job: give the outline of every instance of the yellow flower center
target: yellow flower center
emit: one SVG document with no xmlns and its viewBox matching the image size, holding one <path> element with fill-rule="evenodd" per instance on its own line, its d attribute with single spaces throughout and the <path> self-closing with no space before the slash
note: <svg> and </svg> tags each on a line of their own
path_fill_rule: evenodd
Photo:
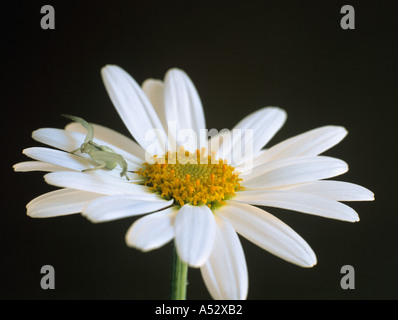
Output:
<svg viewBox="0 0 398 320">
<path fill-rule="evenodd" d="M 143 183 L 153 191 L 159 193 L 161 197 L 167 200 L 174 199 L 175 203 L 182 206 L 188 203 L 192 205 L 206 205 L 212 209 L 224 204 L 224 201 L 234 196 L 236 191 L 244 189 L 240 184 L 240 179 L 234 167 L 228 165 L 226 160 L 216 159 L 212 156 L 206 154 L 205 149 L 191 153 L 181 147 L 178 152 L 169 152 L 165 155 L 161 157 L 154 156 L 154 164 L 144 163 L 142 168 L 136 173 L 143 177 Z"/>
</svg>

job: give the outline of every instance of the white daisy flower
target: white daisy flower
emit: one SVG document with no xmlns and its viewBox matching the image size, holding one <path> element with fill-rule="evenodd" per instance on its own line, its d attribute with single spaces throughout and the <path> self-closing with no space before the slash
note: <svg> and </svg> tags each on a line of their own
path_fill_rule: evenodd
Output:
<svg viewBox="0 0 398 320">
<path fill-rule="evenodd" d="M 136 142 L 112 130 L 99 125 L 94 125 L 94 139 L 97 144 L 109 147 L 124 158 L 127 164 L 130 180 L 120 177 L 121 168 L 81 172 L 97 165 L 87 154 L 70 153 L 79 148 L 85 139 L 87 132 L 79 123 L 70 123 L 65 129 L 43 128 L 33 132 L 34 139 L 53 148 L 36 147 L 25 149 L 22 153 L 35 160 L 19 163 L 14 166 L 16 171 L 48 171 L 44 178 L 47 183 L 62 188 L 37 197 L 27 205 L 27 215 L 39 218 L 81 213 L 94 223 L 149 213 L 134 222 L 127 232 L 126 241 L 129 246 L 145 251 L 156 249 L 174 239 L 179 258 L 191 267 L 200 268 L 205 283 L 213 299 L 246 299 L 248 291 L 248 274 L 243 250 L 237 233 L 276 256 L 302 267 L 313 267 L 317 261 L 313 250 L 295 231 L 270 213 L 253 205 L 281 208 L 350 222 L 359 221 L 357 212 L 339 201 L 365 201 L 374 199 L 373 193 L 366 188 L 348 182 L 325 180 L 345 173 L 349 168 L 343 160 L 319 155 L 337 144 L 346 136 L 347 131 L 341 126 L 326 126 L 309 131 L 281 142 L 267 149 L 262 149 L 282 126 L 286 119 L 286 113 L 278 107 L 267 107 L 250 114 L 233 128 L 252 133 L 252 154 L 241 157 L 234 157 L 234 150 L 241 147 L 241 140 L 229 132 L 221 132 L 207 141 L 191 139 L 182 146 L 177 134 L 188 128 L 201 138 L 206 127 L 201 100 L 191 80 L 182 70 L 172 69 L 167 72 L 164 81 L 149 79 L 140 87 L 132 77 L 119 67 L 108 64 L 102 70 L 102 77 L 113 104 Z M 190 159 L 188 165 L 180 159 Z"/>
</svg>

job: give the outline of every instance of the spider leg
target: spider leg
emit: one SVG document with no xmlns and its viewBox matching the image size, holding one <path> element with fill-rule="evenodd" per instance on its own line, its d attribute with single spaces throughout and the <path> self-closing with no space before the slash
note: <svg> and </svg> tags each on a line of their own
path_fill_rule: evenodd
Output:
<svg viewBox="0 0 398 320">
<path fill-rule="evenodd" d="M 100 163 L 99 165 L 95 167 L 82 170 L 82 172 L 96 171 L 97 170 L 104 169 L 106 166 L 106 162 L 98 161 L 96 162 Z"/>
</svg>

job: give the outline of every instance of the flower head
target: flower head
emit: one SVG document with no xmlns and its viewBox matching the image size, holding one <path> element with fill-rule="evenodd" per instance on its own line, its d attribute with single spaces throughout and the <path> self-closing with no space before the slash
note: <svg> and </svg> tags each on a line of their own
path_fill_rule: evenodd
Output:
<svg viewBox="0 0 398 320">
<path fill-rule="evenodd" d="M 211 156 L 203 156 L 199 150 L 192 154 L 181 147 L 178 153 L 167 153 L 160 164 L 158 160 L 153 164 L 144 163 L 143 166 L 137 173 L 142 176 L 144 185 L 154 192 L 160 194 L 161 197 L 167 200 L 173 199 L 176 204 L 182 206 L 186 204 L 196 205 L 206 205 L 213 210 L 220 205 L 224 204 L 225 200 L 235 196 L 236 192 L 243 189 L 240 185 L 241 180 L 234 167 L 230 166 L 221 159 L 215 163 L 211 163 Z"/>
<path fill-rule="evenodd" d="M 243 250 L 237 233 L 264 249 L 285 260 L 303 267 L 310 267 L 316 264 L 316 256 L 308 244 L 292 229 L 270 213 L 253 205 L 281 208 L 351 222 L 359 220 L 357 212 L 339 201 L 362 201 L 375 199 L 372 192 L 358 185 L 341 181 L 325 180 L 345 173 L 349 168 L 343 160 L 319 155 L 341 141 L 348 132 L 341 126 L 326 126 L 309 131 L 279 143 L 267 149 L 262 149 L 282 126 L 286 119 L 286 113 L 278 107 L 263 108 L 249 115 L 237 124 L 232 131 L 223 131 L 208 138 L 202 104 L 193 83 L 183 70 L 172 69 L 167 72 L 164 81 L 149 79 L 140 87 L 131 76 L 117 66 L 109 65 L 101 69 L 105 86 L 116 109 L 136 142 L 110 129 L 94 124 L 94 142 L 105 149 L 110 148 L 126 162 L 129 180 L 120 177 L 120 168 L 86 171 L 95 166 L 94 159 L 83 153 L 70 153 L 81 146 L 87 132 L 77 123 L 71 123 L 64 129 L 43 128 L 32 133 L 34 139 L 56 149 L 37 147 L 25 149 L 24 153 L 33 160 L 14 165 L 16 171 L 47 171 L 45 182 L 62 188 L 37 197 L 27 205 L 27 214 L 32 217 L 50 217 L 80 212 L 94 223 L 149 213 L 134 222 L 127 232 L 126 241 L 129 246 L 145 251 L 156 249 L 174 239 L 179 257 L 191 267 L 200 267 L 204 281 L 214 299 L 245 299 L 248 291 L 248 274 Z"/>
</svg>

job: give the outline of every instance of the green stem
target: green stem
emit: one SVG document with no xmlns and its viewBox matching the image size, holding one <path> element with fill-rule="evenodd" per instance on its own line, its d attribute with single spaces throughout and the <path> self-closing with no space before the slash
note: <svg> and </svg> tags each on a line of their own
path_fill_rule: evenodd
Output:
<svg viewBox="0 0 398 320">
<path fill-rule="evenodd" d="M 176 249 L 174 245 L 173 251 L 173 255 L 172 276 L 172 287 L 171 300 L 186 300 L 186 289 L 187 283 L 188 265 L 179 258 L 179 257 Z"/>
</svg>

